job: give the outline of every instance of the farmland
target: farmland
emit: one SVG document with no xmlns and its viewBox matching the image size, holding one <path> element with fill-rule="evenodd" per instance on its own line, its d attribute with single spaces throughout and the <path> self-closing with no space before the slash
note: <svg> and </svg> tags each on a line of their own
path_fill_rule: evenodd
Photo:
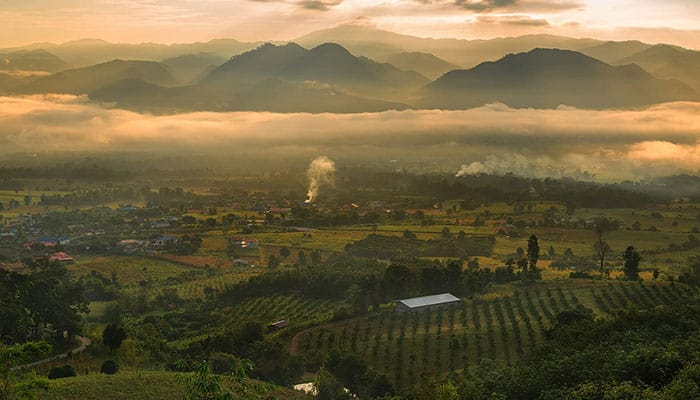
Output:
<svg viewBox="0 0 700 400">
<path fill-rule="evenodd" d="M 395 189 L 405 195 L 379 190 L 358 192 L 365 201 L 351 202 L 355 193 L 338 191 L 312 205 L 301 205 L 287 197 L 287 188 L 266 187 L 265 191 L 232 195 L 214 180 L 209 187 L 169 188 L 164 181 L 157 190 L 129 186 L 47 192 L 43 201 L 40 195 L 3 192 L 5 205 L 16 199 L 3 217 L 2 262 L 26 274 L 66 272 L 60 280 L 84 288 L 85 302 L 76 318 L 81 333 L 94 343 L 82 354 L 34 368 L 40 376 L 68 362 L 84 382 L 95 382 L 103 361 L 115 360 L 128 380 L 141 371 L 190 371 L 203 359 L 223 373 L 241 358 L 254 362 L 249 376 L 285 386 L 312 380 L 326 372 L 343 377 L 335 362 L 354 356 L 357 369 L 377 378 L 363 383 L 367 390 L 408 395 L 421 392 L 424 383 L 481 373 L 486 368 L 511 368 L 536 356 L 568 318 L 584 318 L 601 324 L 631 313 L 662 313 L 697 302 L 694 266 L 700 253 L 700 204 L 683 198 L 652 200 L 638 206 L 635 196 L 626 207 L 573 205 L 571 200 L 555 200 L 530 194 L 531 181 L 523 181 L 511 199 L 487 199 L 475 204 L 463 195 L 451 196 L 458 179 L 440 197 L 423 193 L 428 189 Z M 457 295 L 462 302 L 453 307 L 416 313 L 397 313 L 394 300 L 447 292 Z M 117 349 L 105 347 L 101 336 L 111 324 L 124 329 L 126 337 Z M 88 390 L 69 388 L 67 379 L 49 392 L 56 398 Z M 46 259 L 62 252 L 73 259 L 57 267 Z M 627 269 L 628 253 L 640 256 L 633 272 Z M 602 268 L 596 245 L 600 240 L 607 245 Z M 65 342 L 53 352 L 72 346 Z M 427 187 L 445 184 L 437 179 Z"/>
<path fill-rule="evenodd" d="M 543 341 L 543 332 L 556 324 L 556 317 L 559 313 L 582 306 L 591 310 L 600 318 L 610 317 L 615 311 L 629 307 L 644 309 L 685 303 L 698 293 L 693 289 L 665 284 L 645 284 L 611 283 L 606 285 L 590 282 L 574 285 L 556 282 L 551 284 L 516 288 L 466 301 L 459 305 L 438 310 L 414 313 L 397 313 L 389 311 L 337 323 L 328 324 L 302 332 L 293 339 L 293 345 L 300 352 L 320 362 L 332 350 L 348 351 L 359 354 L 371 365 L 379 370 L 388 371 L 398 385 L 411 385 L 418 378 L 417 374 L 442 374 L 475 366 L 487 358 L 504 363 L 512 363 Z"/>
</svg>

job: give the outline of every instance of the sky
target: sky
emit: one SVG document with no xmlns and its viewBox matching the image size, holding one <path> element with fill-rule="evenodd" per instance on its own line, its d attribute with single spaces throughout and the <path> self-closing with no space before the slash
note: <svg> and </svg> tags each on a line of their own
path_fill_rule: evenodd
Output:
<svg viewBox="0 0 700 400">
<path fill-rule="evenodd" d="M 7 47 L 39 42 L 62 42 L 84 38 L 98 38 L 114 42 L 155 42 L 166 43 L 204 41 L 216 38 L 233 38 L 245 41 L 272 40 L 290 40 L 310 32 L 346 23 L 361 23 L 400 33 L 426 37 L 448 37 L 475 39 L 543 33 L 614 40 L 636 39 L 652 43 L 671 43 L 700 50 L 700 0 L 0 0 L 0 47 Z"/>
</svg>

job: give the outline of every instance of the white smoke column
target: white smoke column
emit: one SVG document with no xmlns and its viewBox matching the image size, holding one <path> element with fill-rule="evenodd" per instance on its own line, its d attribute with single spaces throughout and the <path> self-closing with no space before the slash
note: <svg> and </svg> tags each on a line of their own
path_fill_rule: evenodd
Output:
<svg viewBox="0 0 700 400">
<path fill-rule="evenodd" d="M 582 171 L 581 166 L 584 164 L 576 157 L 563 157 L 557 160 L 547 156 L 529 157 L 521 154 L 513 153 L 509 153 L 504 156 L 488 156 L 482 162 L 476 161 L 461 166 L 460 170 L 456 173 L 456 177 L 462 177 L 482 174 L 493 175 L 502 175 L 510 173 L 523 177 L 548 177 L 559 178 L 565 176 L 580 179 L 589 179 L 593 174 L 587 169 Z"/>
<path fill-rule="evenodd" d="M 306 198 L 305 203 L 312 203 L 317 198 L 321 185 L 334 185 L 335 163 L 324 155 L 316 158 L 311 162 L 307 171 L 307 176 L 309 181 L 309 185 Z"/>
</svg>

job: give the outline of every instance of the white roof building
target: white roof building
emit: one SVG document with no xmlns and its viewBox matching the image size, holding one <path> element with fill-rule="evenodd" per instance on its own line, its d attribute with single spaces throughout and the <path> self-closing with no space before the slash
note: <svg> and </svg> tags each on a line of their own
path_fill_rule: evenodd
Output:
<svg viewBox="0 0 700 400">
<path fill-rule="evenodd" d="M 461 302 L 461 300 L 452 294 L 446 293 L 434 295 L 414 298 L 399 300 L 396 301 L 396 310 L 401 312 L 431 309 L 455 304 Z"/>
</svg>

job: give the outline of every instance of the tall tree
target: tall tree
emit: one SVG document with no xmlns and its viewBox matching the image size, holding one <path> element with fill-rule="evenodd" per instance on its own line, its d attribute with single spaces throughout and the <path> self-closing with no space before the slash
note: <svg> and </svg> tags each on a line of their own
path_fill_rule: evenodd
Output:
<svg viewBox="0 0 700 400">
<path fill-rule="evenodd" d="M 603 219 L 596 222 L 594 226 L 595 231 L 597 236 L 597 240 L 594 244 L 594 250 L 596 257 L 599 262 L 599 266 L 601 277 L 603 276 L 604 272 L 605 259 L 610 252 L 611 252 L 611 248 L 607 242 L 605 242 L 604 237 L 605 232 L 615 229 L 613 225 L 608 219 Z"/>
<path fill-rule="evenodd" d="M 628 246 L 623 254 L 623 257 L 625 261 L 624 266 L 624 273 L 627 279 L 634 280 L 639 280 L 639 266 L 641 259 L 640 255 L 633 246 Z"/>
<path fill-rule="evenodd" d="M 528 240 L 527 255 L 530 271 L 536 271 L 536 267 L 539 257 L 540 249 L 536 235 L 531 235 Z"/>
<path fill-rule="evenodd" d="M 110 324 L 103 330 L 102 338 L 103 344 L 109 348 L 111 352 L 115 350 L 120 347 L 123 341 L 127 336 L 124 328 L 118 326 L 114 324 Z"/>
<path fill-rule="evenodd" d="M 599 266 L 601 277 L 603 276 L 604 272 L 605 259 L 612 250 L 608 243 L 602 240 L 602 235 L 594 244 L 594 250 L 596 257 L 599 262 Z"/>
</svg>

